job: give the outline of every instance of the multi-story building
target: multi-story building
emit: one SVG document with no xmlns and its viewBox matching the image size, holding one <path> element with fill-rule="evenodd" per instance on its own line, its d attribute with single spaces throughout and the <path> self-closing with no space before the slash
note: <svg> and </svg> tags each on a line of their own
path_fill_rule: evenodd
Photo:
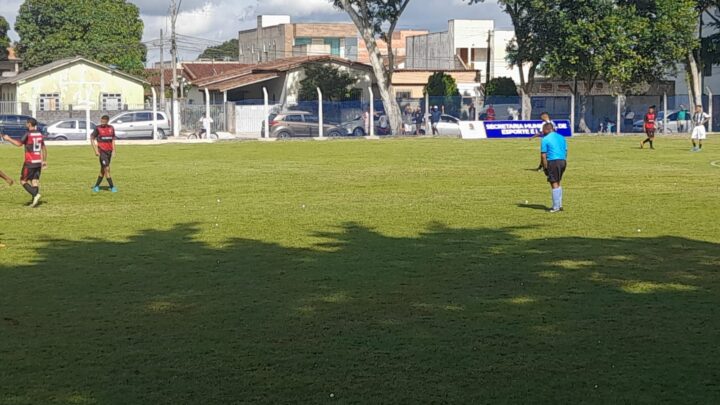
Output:
<svg viewBox="0 0 720 405">
<path fill-rule="evenodd" d="M 331 56 L 343 58 L 358 62 L 369 63 L 369 56 L 365 46 L 354 24 L 350 23 L 292 23 L 290 16 L 260 15 L 257 19 L 257 28 L 239 32 L 239 63 L 256 64 L 285 58 L 301 56 Z M 393 36 L 394 53 L 397 59 L 401 61 L 405 56 L 405 48 L 406 40 L 409 36 L 428 33 L 426 31 L 398 31 Z M 377 43 L 383 55 L 387 57 L 387 46 L 382 40 Z"/>
<path fill-rule="evenodd" d="M 507 54 L 507 47 L 514 37 L 514 30 L 496 30 L 494 20 L 451 20 L 447 31 L 442 32 L 411 36 L 406 39 L 406 69 L 447 70 L 478 70 L 483 72 L 482 78 L 483 84 L 487 78 L 510 77 L 519 83 L 519 70 L 511 67 L 506 60 Z"/>
</svg>

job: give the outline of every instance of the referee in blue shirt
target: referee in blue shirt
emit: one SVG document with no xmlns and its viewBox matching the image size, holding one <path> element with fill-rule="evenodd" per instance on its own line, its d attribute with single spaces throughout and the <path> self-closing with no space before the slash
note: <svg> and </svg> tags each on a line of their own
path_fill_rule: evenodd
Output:
<svg viewBox="0 0 720 405">
<path fill-rule="evenodd" d="M 544 136 L 541 145 L 541 156 L 542 164 L 552 189 L 552 197 L 553 205 L 549 212 L 554 213 L 563 211 L 563 203 L 562 205 L 563 191 L 561 184 L 562 178 L 567 166 L 567 144 L 566 139 L 555 131 L 552 123 L 546 123 L 543 127 L 543 132 Z"/>
</svg>

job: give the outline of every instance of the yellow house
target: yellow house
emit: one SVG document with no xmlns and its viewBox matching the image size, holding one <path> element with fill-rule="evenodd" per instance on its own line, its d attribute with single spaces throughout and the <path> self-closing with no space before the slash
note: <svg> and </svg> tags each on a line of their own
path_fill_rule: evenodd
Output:
<svg viewBox="0 0 720 405">
<path fill-rule="evenodd" d="M 31 111 L 43 112 L 56 111 L 66 111 L 72 109 L 84 109 L 88 104 L 92 110 L 115 111 L 130 108 L 142 108 L 144 101 L 144 80 L 119 71 L 108 66 L 79 57 L 75 57 L 61 60 L 23 72 L 13 77 L 0 79 L 0 101 L 20 103 L 27 103 Z"/>
</svg>

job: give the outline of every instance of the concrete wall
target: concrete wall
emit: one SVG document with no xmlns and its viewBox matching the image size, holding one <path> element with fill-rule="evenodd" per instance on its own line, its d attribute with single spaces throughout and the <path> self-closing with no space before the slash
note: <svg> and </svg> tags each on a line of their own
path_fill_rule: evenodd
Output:
<svg viewBox="0 0 720 405">
<path fill-rule="evenodd" d="M 96 108 L 100 107 L 101 93 L 121 94 L 123 104 L 134 106 L 144 106 L 144 86 L 139 82 L 130 80 L 113 72 L 82 63 L 76 63 L 63 69 L 30 79 L 18 86 L 17 95 L 17 100 L 37 106 L 40 94 L 60 93 L 60 109 L 66 109 L 71 105 L 78 106 L 84 101 L 90 101 Z"/>
<path fill-rule="evenodd" d="M 292 36 L 292 24 L 283 24 L 264 28 L 241 31 L 238 36 L 240 49 L 239 62 L 250 64 L 264 62 L 291 56 L 293 43 Z"/>
<path fill-rule="evenodd" d="M 407 54 L 406 67 L 408 69 L 450 70 L 455 69 L 453 42 L 452 38 L 449 32 L 443 32 L 432 34 L 408 37 L 406 41 L 406 50 Z"/>
</svg>

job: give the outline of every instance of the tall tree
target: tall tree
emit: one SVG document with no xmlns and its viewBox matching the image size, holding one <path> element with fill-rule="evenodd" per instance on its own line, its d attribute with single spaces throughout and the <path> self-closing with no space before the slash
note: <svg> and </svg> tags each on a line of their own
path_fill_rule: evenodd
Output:
<svg viewBox="0 0 720 405">
<path fill-rule="evenodd" d="M 235 60 L 239 60 L 239 40 L 236 38 L 227 41 L 222 44 L 215 46 L 207 48 L 198 58 L 203 59 L 226 60 L 224 59 Z"/>
<path fill-rule="evenodd" d="M 458 117 L 461 103 L 461 96 L 455 79 L 451 76 L 442 72 L 437 72 L 430 76 L 424 90 L 426 94 L 430 97 L 431 104 L 441 104 L 444 108 L 444 112 Z"/>
<path fill-rule="evenodd" d="M 7 21 L 3 16 L 0 16 L 0 60 L 7 60 L 9 55 L 8 50 L 9 45 L 10 47 L 10 40 L 7 34 L 10 29 L 10 26 Z"/>
<path fill-rule="evenodd" d="M 638 85 L 656 82 L 665 78 L 668 73 L 674 72 L 677 65 L 692 48 L 693 11 L 689 0 L 644 0 L 642 9 L 630 2 L 606 0 L 561 0 L 558 11 L 561 28 L 553 49 L 543 64 L 544 72 L 553 77 L 573 80 L 582 86 L 575 86 L 580 95 L 580 131 L 590 132 L 586 119 L 588 97 L 600 81 L 606 81 L 617 94 L 622 94 Z"/>
<path fill-rule="evenodd" d="M 403 126 L 400 108 L 394 94 L 392 82 L 395 62 L 392 37 L 396 29 L 398 21 L 411 0 L 332 0 L 334 5 L 347 13 L 360 32 L 361 37 L 364 41 L 368 51 L 382 101 L 392 129 L 394 133 L 401 133 Z M 383 39 L 387 44 L 388 63 L 385 65 L 377 40 Z"/>
<path fill-rule="evenodd" d="M 124 0 L 26 0 L 20 8 L 15 27 L 20 37 L 17 47 L 19 56 L 23 58 L 25 68 L 33 68 L 63 58 L 81 56 L 99 62 L 115 66 L 124 71 L 137 74 L 142 74 L 146 55 L 146 48 L 141 42 L 143 31 L 143 26 L 138 7 Z"/>
<path fill-rule="evenodd" d="M 720 21 L 714 16 L 720 6 L 720 1 L 716 0 L 693 0 L 692 2 L 696 13 L 695 22 L 695 37 L 693 42 L 694 46 L 693 49 L 687 52 L 685 65 L 690 95 L 696 105 L 702 105 L 702 68 L 704 63 L 713 63 L 715 59 L 710 52 L 714 46 L 712 36 L 708 39 L 704 41 L 703 34 L 703 16 L 707 14 L 716 24 L 720 25 Z"/>
<path fill-rule="evenodd" d="M 519 68 L 520 78 L 520 84 L 519 88 L 522 98 L 522 113 L 523 119 L 530 119 L 532 112 L 532 106 L 531 97 L 535 83 L 536 74 L 541 64 L 554 45 L 554 41 L 557 37 L 556 29 L 559 25 L 555 20 L 558 15 L 556 11 L 558 0 L 497 0 L 499 4 L 510 18 L 515 29 L 515 37 L 508 47 L 508 62 L 514 67 Z M 470 4 L 482 3 L 486 0 L 469 0 Z"/>
<path fill-rule="evenodd" d="M 348 73 L 330 65 L 318 65 L 307 65 L 305 68 L 305 77 L 300 83 L 299 99 L 305 101 L 317 100 L 318 96 L 317 92 L 317 88 L 321 89 L 325 101 L 344 101 L 348 100 L 351 94 L 350 87 L 357 83 L 357 80 Z"/>
<path fill-rule="evenodd" d="M 500 77 L 491 79 L 489 83 L 485 87 L 485 96 L 495 96 L 514 97 L 518 96 L 517 86 L 512 78 L 506 77 Z"/>
<path fill-rule="evenodd" d="M 701 15 L 705 13 L 712 17 L 711 10 L 715 10 L 720 4 L 719 0 L 620 0 L 619 4 L 623 6 L 634 6 L 638 14 L 649 20 L 652 25 L 652 39 L 657 42 L 646 44 L 645 52 L 658 56 L 656 60 L 679 62 L 684 62 L 690 97 L 696 104 L 702 104 L 702 79 L 701 75 L 702 67 L 705 63 L 712 63 L 719 61 L 717 51 L 713 57 L 714 39 L 720 41 L 720 36 L 712 36 L 708 38 L 702 38 Z M 658 47 L 659 42 L 664 46 Z"/>
</svg>

